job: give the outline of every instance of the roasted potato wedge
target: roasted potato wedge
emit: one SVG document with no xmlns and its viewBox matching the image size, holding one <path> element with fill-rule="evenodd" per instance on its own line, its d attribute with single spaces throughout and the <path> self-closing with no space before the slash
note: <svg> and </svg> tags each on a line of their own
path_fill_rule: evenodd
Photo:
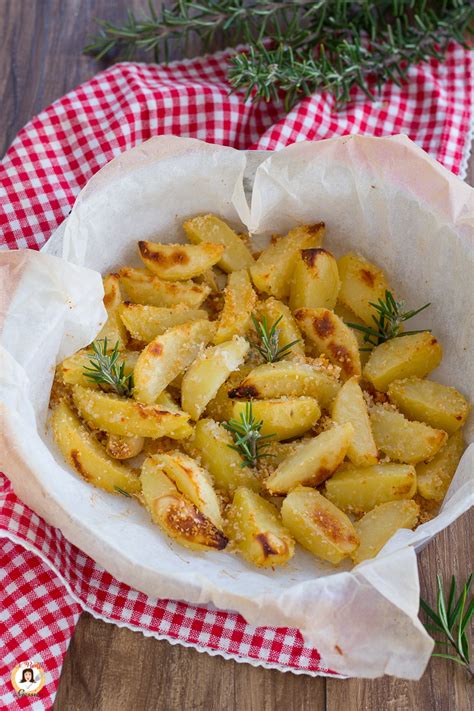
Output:
<svg viewBox="0 0 474 711">
<path fill-rule="evenodd" d="M 183 225 L 184 230 L 190 242 L 194 244 L 209 243 L 219 244 L 224 246 L 225 250 L 217 264 L 222 270 L 228 273 L 248 268 L 254 264 L 254 260 L 248 248 L 243 241 L 226 223 L 216 216 L 211 214 L 200 215 L 186 221 Z"/>
<path fill-rule="evenodd" d="M 290 290 L 290 284 L 296 258 L 299 250 L 312 247 L 319 247 L 323 239 L 325 228 L 323 222 L 312 225 L 302 225 L 292 230 L 284 237 L 279 237 L 264 250 L 250 270 L 253 282 L 258 290 L 280 299 L 288 297 Z"/>
<path fill-rule="evenodd" d="M 232 436 L 218 423 L 211 419 L 200 419 L 196 424 L 191 445 L 197 450 L 203 464 L 212 476 L 216 487 L 222 490 L 228 494 L 232 494 L 240 485 L 256 491 L 260 490 L 260 483 L 255 473 L 243 465 L 243 461 L 238 452 L 231 448 L 233 444 Z"/>
<path fill-rule="evenodd" d="M 266 489 L 272 494 L 283 494 L 293 489 L 298 485 L 317 486 L 331 476 L 344 459 L 351 441 L 354 431 L 351 424 L 336 425 L 330 429 L 322 432 L 317 436 L 301 446 L 280 463 L 274 472 L 265 482 Z"/>
<path fill-rule="evenodd" d="M 251 321 L 252 313 L 256 303 L 256 295 L 252 287 L 247 270 L 243 270 L 230 273 L 225 292 L 224 306 L 219 318 L 217 330 L 214 339 L 214 344 L 219 344 L 229 340 L 235 335 L 244 336 L 249 328 Z"/>
<path fill-rule="evenodd" d="M 304 358 L 305 353 L 302 335 L 290 310 L 284 303 L 270 296 L 265 302 L 258 304 L 257 309 L 258 317 L 263 320 L 265 318 L 269 328 L 280 319 L 278 326 L 278 340 L 279 348 L 281 348 L 293 342 L 291 349 L 283 356 L 283 360 L 292 360 Z"/>
<path fill-rule="evenodd" d="M 119 278 L 130 300 L 135 303 L 160 307 L 173 307 L 181 305 L 191 309 L 199 308 L 211 291 L 209 286 L 205 284 L 198 284 L 191 281 L 173 282 L 162 280 L 147 270 L 125 267 L 119 270 Z"/>
<path fill-rule="evenodd" d="M 292 399 L 256 400 L 252 402 L 252 408 L 255 419 L 264 421 L 261 430 L 262 435 L 273 434 L 275 442 L 299 436 L 314 426 L 322 413 L 315 398 L 305 397 Z M 232 408 L 233 418 L 238 420 L 245 411 L 248 402 L 240 401 L 235 401 Z"/>
<path fill-rule="evenodd" d="M 388 340 L 373 349 L 364 368 L 364 379 L 372 384 L 379 391 L 386 392 L 391 382 L 413 376 L 423 378 L 439 365 L 442 359 L 442 348 L 434 336 L 429 332 L 422 332 Z"/>
<path fill-rule="evenodd" d="M 330 361 L 341 368 L 341 375 L 344 380 L 354 376 L 361 376 L 361 366 L 358 343 L 352 331 L 334 312 L 324 308 L 314 309 L 301 308 L 297 310 L 294 315 L 297 322 L 303 332 L 320 353 L 324 353 Z"/>
<path fill-rule="evenodd" d="M 409 464 L 415 464 L 432 458 L 447 441 L 447 433 L 441 430 L 434 429 L 423 423 L 409 420 L 396 410 L 379 405 L 374 405 L 370 411 L 370 417 L 373 435 L 378 448 L 393 460 Z"/>
<path fill-rule="evenodd" d="M 342 424 L 348 422 L 352 424 L 354 431 L 347 453 L 348 458 L 354 465 L 364 467 L 376 464 L 378 460 L 378 454 L 372 431 L 367 407 L 362 390 L 356 378 L 352 378 L 346 381 L 335 397 L 332 407 L 332 419 L 337 423 Z"/>
<path fill-rule="evenodd" d="M 219 422 L 223 422 L 232 418 L 233 406 L 233 402 L 228 395 L 228 386 L 225 382 L 218 390 L 215 397 L 209 402 L 204 412 L 205 416 L 213 419 Z"/>
<path fill-rule="evenodd" d="M 357 324 L 361 326 L 365 325 L 363 321 L 345 306 L 338 301 L 334 310 L 335 314 L 341 318 L 346 325 L 353 324 Z M 373 346 L 364 340 L 364 334 L 357 329 L 351 328 L 352 331 L 357 341 L 359 348 L 359 353 L 362 366 L 366 363 L 370 354 L 370 351 L 360 349 L 369 349 Z"/>
<path fill-rule="evenodd" d="M 176 412 L 180 411 L 179 407 L 171 395 L 165 390 L 160 393 L 156 400 L 155 404 L 163 406 L 165 409 Z"/>
<path fill-rule="evenodd" d="M 322 248 L 311 248 L 298 251 L 296 258 L 290 288 L 290 306 L 292 311 L 302 308 L 321 308 L 334 309 L 340 287 L 340 282 L 336 258 L 331 253 Z"/>
<path fill-rule="evenodd" d="M 230 373 L 238 369 L 243 362 L 249 350 L 249 343 L 243 338 L 235 335 L 232 340 L 207 348 L 193 363 L 183 377 L 182 386 L 182 408 L 189 413 L 192 419 L 197 420 L 205 409 L 208 404 L 216 395 L 219 388 L 227 379 Z"/>
<path fill-rule="evenodd" d="M 59 374 L 63 382 L 68 385 L 81 385 L 85 387 L 94 388 L 99 387 L 96 383 L 88 378 L 84 369 L 92 366 L 90 360 L 93 351 L 87 349 L 83 349 L 62 361 L 59 367 Z M 140 353 L 133 351 L 121 351 L 118 364 L 124 363 L 124 374 L 129 375 L 133 372 Z"/>
<path fill-rule="evenodd" d="M 143 449 L 145 441 L 143 437 L 137 436 L 122 436 L 111 434 L 109 434 L 107 438 L 106 449 L 109 455 L 115 459 L 123 460 L 130 459 L 138 455 Z"/>
<path fill-rule="evenodd" d="M 210 475 L 191 457 L 179 451 L 175 450 L 168 453 L 154 456 L 155 461 L 176 486 L 180 492 L 184 495 L 216 526 L 221 530 L 223 524 L 219 501 L 216 493 L 213 488 Z"/>
<path fill-rule="evenodd" d="M 465 445 L 462 433 L 458 430 L 448 439 L 446 443 L 438 452 L 431 461 L 425 463 L 421 463 L 416 466 L 418 489 L 419 494 L 425 499 L 439 502 L 443 500 L 447 492 L 465 448 Z"/>
<path fill-rule="evenodd" d="M 139 240 L 138 245 L 140 256 L 146 268 L 160 278 L 169 281 L 181 281 L 188 280 L 201 274 L 216 264 L 224 253 L 224 246 L 219 244 L 205 243 L 196 245 L 182 244 L 165 244 Z"/>
<path fill-rule="evenodd" d="M 232 504 L 228 509 L 225 531 L 234 548 L 249 562 L 259 567 L 273 567 L 284 564 L 294 555 L 294 540 L 282 524 L 277 509 L 270 503 L 254 492 L 241 486 L 235 492 Z"/>
<path fill-rule="evenodd" d="M 391 402 L 395 404 L 400 411 L 410 419 L 422 421 L 435 428 L 441 429 L 451 434 L 461 428 L 468 416 L 470 409 L 469 403 L 456 389 L 428 380 L 414 377 L 391 382 L 388 388 L 388 392 Z"/>
<path fill-rule="evenodd" d="M 417 523 L 419 512 L 419 506 L 414 500 L 401 500 L 382 503 L 363 516 L 355 525 L 355 529 L 360 541 L 359 547 L 352 553 L 352 560 L 356 564 L 368 559 L 375 557 L 392 536 L 401 528 L 413 528 Z"/>
<path fill-rule="evenodd" d="M 127 341 L 127 333 L 119 316 L 119 308 L 122 302 L 119 278 L 117 274 L 109 274 L 103 279 L 104 289 L 104 303 L 107 313 L 107 320 L 95 340 L 107 338 L 108 343 L 113 348 L 117 342 L 121 351 L 125 348 Z"/>
<path fill-rule="evenodd" d="M 212 338 L 215 332 L 215 324 L 202 319 L 173 327 L 163 334 L 157 337 L 141 352 L 134 370 L 134 396 L 138 401 L 149 404 L 154 403 L 160 394 L 174 378 L 193 362 L 199 352 Z"/>
<path fill-rule="evenodd" d="M 338 300 L 364 321 L 367 326 L 374 326 L 373 318 L 377 313 L 369 302 L 376 303 L 385 297 L 385 292 L 390 289 L 383 271 L 359 255 L 350 252 L 338 260 L 338 267 L 341 284 Z"/>
<path fill-rule="evenodd" d="M 282 519 L 284 524 L 299 543 L 317 557 L 336 565 L 354 552 L 358 545 L 359 541 L 353 525 L 348 517 L 315 489 L 299 486 L 288 494 L 283 502 L 281 510 Z"/>
<path fill-rule="evenodd" d="M 155 523 L 171 538 L 183 546 L 192 550 L 203 551 L 216 549 L 221 550 L 227 546 L 227 539 L 222 531 L 217 528 L 194 504 L 179 493 L 177 487 L 165 474 L 160 464 L 153 457 L 149 457 L 143 464 L 140 478 L 142 493 L 142 498 Z"/>
<path fill-rule="evenodd" d="M 118 309 L 118 313 L 122 322 L 133 339 L 147 343 L 153 340 L 156 336 L 161 335 L 170 328 L 192 321 L 209 319 L 206 311 L 202 309 L 189 309 L 184 306 L 179 306 L 172 308 L 159 307 L 148 305 L 138 304 L 127 302 L 120 305 Z"/>
<path fill-rule="evenodd" d="M 165 436 L 177 439 L 188 437 L 192 434 L 192 429 L 188 422 L 189 414 L 182 412 L 171 412 L 156 404 L 145 405 L 134 400 L 122 398 L 116 395 L 78 386 L 73 386 L 73 399 L 80 415 L 92 428 L 116 435 L 128 437 L 132 436 L 157 438 Z"/>
<path fill-rule="evenodd" d="M 229 397 L 246 399 L 250 398 L 263 399 L 271 399 L 275 398 L 309 396 L 317 399 L 319 404 L 323 408 L 327 408 L 334 398 L 340 388 L 340 383 L 332 376 L 312 365 L 293 361 L 283 360 L 275 363 L 266 363 L 257 367 L 250 372 L 237 387 L 229 391 Z"/>
<path fill-rule="evenodd" d="M 112 493 L 119 493 L 123 491 L 130 494 L 138 492 L 140 488 L 139 480 L 132 470 L 120 463 L 111 459 L 104 449 L 93 435 L 81 422 L 65 401 L 61 401 L 54 409 L 51 418 L 51 426 L 55 441 L 64 458 L 86 481 L 100 488 Z"/>
<path fill-rule="evenodd" d="M 355 468 L 347 468 L 337 472 L 325 482 L 325 496 L 343 511 L 356 513 L 367 512 L 379 504 L 389 501 L 404 499 L 411 499 L 415 495 L 417 486 L 415 469 L 412 465 L 389 463 L 365 467 Z"/>
</svg>

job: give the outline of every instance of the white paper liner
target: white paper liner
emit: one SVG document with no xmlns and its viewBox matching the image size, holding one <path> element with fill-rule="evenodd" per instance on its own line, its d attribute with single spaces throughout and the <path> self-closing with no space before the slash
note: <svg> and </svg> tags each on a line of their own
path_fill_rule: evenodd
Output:
<svg viewBox="0 0 474 711">
<path fill-rule="evenodd" d="M 444 346 L 444 362 L 433 377 L 458 387 L 472 402 L 474 378 L 468 352 L 472 345 L 472 327 L 467 315 L 472 312 L 472 240 L 474 217 L 472 190 L 404 137 L 372 138 L 352 136 L 313 143 L 298 143 L 268 157 L 257 170 L 250 210 L 242 186 L 247 157 L 241 152 L 188 139 L 158 137 L 116 158 L 93 178 L 78 199 L 65 227 L 63 260 L 44 254 L 18 252 L 0 253 L 0 284 L 8 283 L 0 302 L 0 467 L 9 475 L 18 496 L 118 579 L 154 597 L 176 598 L 239 611 L 251 624 L 299 627 L 307 644 L 317 647 L 328 667 L 350 676 L 375 677 L 385 673 L 416 680 L 424 672 L 433 644 L 417 617 L 419 589 L 415 550 L 469 508 L 473 503 L 472 447 L 465 453 L 440 514 L 414 531 L 398 531 L 376 558 L 352 570 L 347 564 L 335 569 L 300 550 L 285 568 L 264 572 L 225 552 L 202 554 L 189 552 L 164 537 L 136 503 L 95 490 L 68 469 L 45 433 L 45 411 L 55 362 L 92 340 L 104 318 L 100 273 L 136 260 L 137 239 L 184 240 L 179 226 L 185 218 L 200 212 L 215 212 L 239 228 L 246 223 L 255 234 L 283 233 L 297 222 L 327 222 L 327 247 L 333 251 L 358 250 L 385 268 L 397 292 L 413 306 L 433 302 L 425 317 Z"/>
</svg>

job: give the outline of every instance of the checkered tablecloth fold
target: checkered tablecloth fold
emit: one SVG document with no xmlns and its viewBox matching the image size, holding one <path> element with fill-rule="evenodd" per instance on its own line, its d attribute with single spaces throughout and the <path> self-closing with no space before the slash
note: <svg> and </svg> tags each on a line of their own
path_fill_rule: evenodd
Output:
<svg viewBox="0 0 474 711">
<path fill-rule="evenodd" d="M 19 134 L 0 165 L 0 247 L 39 249 L 69 212 L 80 189 L 95 172 L 117 154 L 157 134 L 177 134 L 244 149 L 278 149 L 296 141 L 321 139 L 350 133 L 381 135 L 404 133 L 450 170 L 464 177 L 472 134 L 474 90 L 472 54 L 452 43 L 444 63 L 434 60 L 409 70 L 409 83 L 402 88 L 387 83 L 378 101 L 371 104 L 359 90 L 354 90 L 350 105 L 336 113 L 332 96 L 318 93 L 303 100 L 287 115 L 282 102 L 251 104 L 238 92 L 230 95 L 226 77 L 227 52 L 162 66 L 127 63 L 117 64 L 66 95 L 33 119 Z M 0 662 L 1 706 L 7 709 L 30 708 L 36 711 L 51 708 L 64 654 L 82 608 L 98 617 L 161 638 L 234 659 L 299 673 L 327 673 L 317 651 L 306 647 L 298 630 L 250 627 L 238 614 L 167 600 L 153 600 L 117 581 L 17 499 L 6 476 L 0 474 L 0 538 L 1 578 L 0 635 L 3 647 Z M 11 668 L 26 658 L 41 664 L 46 671 L 46 685 L 37 698 L 17 698 L 9 681 Z"/>
</svg>

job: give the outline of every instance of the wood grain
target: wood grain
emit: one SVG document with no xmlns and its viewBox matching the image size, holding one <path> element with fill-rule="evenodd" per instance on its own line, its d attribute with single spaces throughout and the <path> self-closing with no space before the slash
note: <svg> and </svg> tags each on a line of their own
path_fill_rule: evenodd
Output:
<svg viewBox="0 0 474 711">
<path fill-rule="evenodd" d="M 468 710 L 472 689 L 462 669 L 444 660 L 432 660 L 422 680 L 416 683 L 387 678 L 375 680 L 335 680 L 286 674 L 225 660 L 155 639 L 96 620 L 88 614 L 83 614 L 76 629 L 64 666 L 54 709 L 60 711 L 148 711 L 155 709 L 171 711 L 272 711 L 277 708 L 286 711 L 461 711 Z M 88 35 L 94 31 L 93 17 L 103 17 L 119 21 L 130 7 L 139 13 L 146 8 L 146 0 L 0 0 L 0 155 L 4 152 L 20 128 L 44 107 L 96 73 L 103 66 L 80 53 Z M 447 577 L 454 572 L 464 578 L 473 567 L 474 515 L 467 514 L 431 543 L 418 557 L 423 595 L 433 600 L 436 571 Z M 474 185 L 474 163 L 471 159 L 469 181 Z M 190 45 L 189 54 L 196 50 L 196 45 Z"/>
</svg>

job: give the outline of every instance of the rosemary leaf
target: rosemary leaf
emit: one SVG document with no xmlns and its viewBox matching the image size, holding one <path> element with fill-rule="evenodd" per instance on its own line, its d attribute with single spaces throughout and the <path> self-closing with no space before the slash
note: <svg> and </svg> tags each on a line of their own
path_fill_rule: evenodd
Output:
<svg viewBox="0 0 474 711">
<path fill-rule="evenodd" d="M 119 395 L 128 397 L 132 394 L 133 384 L 133 378 L 132 374 L 125 374 L 125 363 L 123 360 L 119 362 L 120 357 L 119 348 L 119 344 L 117 341 L 112 351 L 108 353 L 107 337 L 93 342 L 92 345 L 93 354 L 90 355 L 90 366 L 84 366 L 83 371 L 86 377 L 100 386 L 111 390 Z"/>
<path fill-rule="evenodd" d="M 252 319 L 257 335 L 259 342 L 253 345 L 267 363 L 276 362 L 288 355 L 294 345 L 299 342 L 299 338 L 281 347 L 279 344 L 280 329 L 277 328 L 284 316 L 280 316 L 270 327 L 265 316 L 259 321 L 253 314 Z"/>
<path fill-rule="evenodd" d="M 357 0 L 349 2 L 345 0 L 282 0 L 270 2 L 263 0 L 179 0 L 170 7 L 160 7 L 150 1 L 148 17 L 139 18 L 129 11 L 127 19 L 118 25 L 106 20 L 98 21 L 99 30 L 84 51 L 99 58 L 133 59 L 138 52 L 150 52 L 153 61 L 168 57 L 169 43 L 180 44 L 184 49 L 189 35 L 193 34 L 200 38 L 204 50 L 218 31 L 227 46 L 248 45 L 247 50 L 236 52 L 229 61 L 228 78 L 233 90 L 241 90 L 255 101 L 283 98 L 287 110 L 300 99 L 317 91 L 330 91 L 335 98 L 337 108 L 353 98 L 353 90 L 357 87 L 371 100 L 377 99 L 386 80 L 401 85 L 407 81 L 409 68 L 432 58 L 443 60 L 449 44 L 453 40 L 466 47 L 472 47 L 474 5 L 464 0 Z"/>
<path fill-rule="evenodd" d="M 401 331 L 401 324 L 420 313 L 430 306 L 430 302 L 417 309 L 404 312 L 404 302 L 400 302 L 396 301 L 391 292 L 386 290 L 384 299 L 379 299 L 377 303 L 373 302 L 369 302 L 376 312 L 372 317 L 375 325 L 374 327 L 348 322 L 348 326 L 364 334 L 364 341 L 369 346 L 360 348 L 361 351 L 370 351 L 374 347 L 391 339 L 428 331 L 428 329 Z"/>
<path fill-rule="evenodd" d="M 241 466 L 255 467 L 259 459 L 272 456 L 261 451 L 271 443 L 267 441 L 271 439 L 276 435 L 272 434 L 262 435 L 260 431 L 263 425 L 263 421 L 257 421 L 253 414 L 252 402 L 248 402 L 244 412 L 240 414 L 240 420 L 232 419 L 226 422 L 221 425 L 233 436 L 234 444 L 228 446 L 240 454 L 243 461 Z"/>
<path fill-rule="evenodd" d="M 124 490 L 117 486 L 114 486 L 114 488 L 117 492 L 118 493 L 128 498 L 132 498 L 130 494 Z"/>
<path fill-rule="evenodd" d="M 461 593 L 455 603 L 457 586 L 455 575 L 451 579 L 451 584 L 447 604 L 441 576 L 437 575 L 437 596 L 436 611 L 431 608 L 427 602 L 420 598 L 420 606 L 426 615 L 435 624 L 425 623 L 426 629 L 437 634 L 444 633 L 444 639 L 436 639 L 434 644 L 453 647 L 457 655 L 436 652 L 431 656 L 446 658 L 464 666 L 470 675 L 474 677 L 474 671 L 470 665 L 469 641 L 467 635 L 467 628 L 474 614 L 474 597 L 468 598 L 473 577 L 472 573 L 462 588 Z"/>
</svg>

